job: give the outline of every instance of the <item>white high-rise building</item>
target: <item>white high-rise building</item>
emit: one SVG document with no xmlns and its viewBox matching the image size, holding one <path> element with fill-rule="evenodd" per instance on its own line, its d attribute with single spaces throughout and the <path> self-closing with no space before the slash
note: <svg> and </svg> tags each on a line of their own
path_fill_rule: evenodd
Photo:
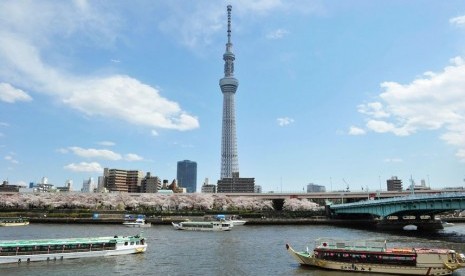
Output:
<svg viewBox="0 0 465 276">
<path fill-rule="evenodd" d="M 88 180 L 84 180 L 83 182 L 83 186 L 81 190 L 83 192 L 88 192 L 86 193 L 93 192 L 94 192 L 95 186 L 95 184 L 92 177 L 91 176 Z"/>
<path fill-rule="evenodd" d="M 234 64 L 235 56 L 232 51 L 231 34 L 231 15 L 232 5 L 227 5 L 228 21 L 228 25 L 227 34 L 228 40 L 226 44 L 226 50 L 223 55 L 224 65 L 224 77 L 220 79 L 219 83 L 223 96 L 223 106 L 222 129 L 221 158 L 221 179 L 226 178 L 231 178 L 234 173 L 239 173 L 236 131 L 235 108 L 235 95 L 239 82 L 234 76 Z"/>
</svg>

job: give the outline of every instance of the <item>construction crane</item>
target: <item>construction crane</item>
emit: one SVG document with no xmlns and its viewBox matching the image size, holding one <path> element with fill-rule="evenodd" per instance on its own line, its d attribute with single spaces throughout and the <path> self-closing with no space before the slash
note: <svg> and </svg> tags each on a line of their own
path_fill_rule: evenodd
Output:
<svg viewBox="0 0 465 276">
<path fill-rule="evenodd" d="M 345 184 L 347 185 L 346 188 L 346 192 L 350 192 L 349 185 L 345 180 L 344 178 L 342 179 Z"/>
</svg>

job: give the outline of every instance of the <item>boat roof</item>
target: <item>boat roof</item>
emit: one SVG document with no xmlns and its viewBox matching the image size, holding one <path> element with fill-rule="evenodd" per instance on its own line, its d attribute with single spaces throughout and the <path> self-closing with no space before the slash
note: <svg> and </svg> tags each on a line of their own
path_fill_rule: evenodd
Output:
<svg viewBox="0 0 465 276">
<path fill-rule="evenodd" d="M 21 240 L 6 240 L 0 241 L 0 247 L 32 246 L 41 245 L 50 245 L 73 244 L 82 244 L 99 243 L 120 242 L 129 240 L 134 239 L 139 239 L 139 236 L 114 236 L 112 237 L 99 237 L 77 238 L 69 238 L 47 239 L 43 239 Z"/>
<path fill-rule="evenodd" d="M 365 240 L 356 240 L 352 241 L 342 240 L 330 238 L 322 238 L 315 240 L 315 249 L 322 250 L 329 250 L 352 251 L 375 252 L 380 252 L 402 254 L 437 254 L 454 253 L 454 250 L 438 248 L 416 248 L 412 247 L 404 248 L 397 247 L 388 248 L 386 242 Z"/>
<path fill-rule="evenodd" d="M 186 221 L 185 222 L 181 222 L 181 224 L 186 225 L 190 224 L 193 225 L 205 225 L 218 224 L 222 223 L 223 224 L 229 224 L 229 222 L 217 221 Z"/>
<path fill-rule="evenodd" d="M 360 240 L 356 240 L 352 241 L 335 239 L 331 238 L 322 238 L 315 240 L 315 247 L 319 249 L 331 249 L 350 250 L 369 251 L 378 252 L 382 252 L 386 251 L 386 241 L 382 242 L 378 241 Z"/>
</svg>

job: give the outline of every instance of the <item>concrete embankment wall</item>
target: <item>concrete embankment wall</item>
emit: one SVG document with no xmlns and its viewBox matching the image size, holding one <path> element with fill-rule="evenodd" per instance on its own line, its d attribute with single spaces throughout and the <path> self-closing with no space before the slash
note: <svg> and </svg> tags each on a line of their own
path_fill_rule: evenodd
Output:
<svg viewBox="0 0 465 276">
<path fill-rule="evenodd" d="M 343 220 L 317 219 L 296 218 L 292 219 L 288 218 L 275 218 L 271 219 L 246 219 L 246 225 L 319 225 L 364 226 L 373 226 L 375 222 L 367 220 L 363 221 Z M 90 218 L 55 218 L 42 217 L 38 218 L 30 218 L 30 223 L 79 223 L 102 224 L 122 224 L 125 219 L 117 218 L 100 218 L 96 219 Z M 168 218 L 148 218 L 147 221 L 155 225 L 171 224 L 171 222 L 176 222 L 189 220 L 196 221 L 202 221 L 203 217 L 170 217 Z"/>
</svg>

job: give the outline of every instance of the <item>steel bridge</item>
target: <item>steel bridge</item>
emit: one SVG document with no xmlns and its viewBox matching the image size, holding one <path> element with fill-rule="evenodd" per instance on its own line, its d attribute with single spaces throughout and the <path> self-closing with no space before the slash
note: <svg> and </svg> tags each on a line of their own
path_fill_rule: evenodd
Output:
<svg viewBox="0 0 465 276">
<path fill-rule="evenodd" d="M 417 217 L 426 215 L 432 217 L 440 213 L 456 210 L 465 210 L 465 193 L 440 193 L 442 194 L 416 195 L 410 195 L 406 196 L 375 200 L 369 200 L 351 203 L 331 205 L 329 206 L 330 210 L 333 215 L 350 214 L 369 214 L 383 219 L 389 216 L 396 216 L 400 217 L 405 216 L 415 216 Z"/>
</svg>

